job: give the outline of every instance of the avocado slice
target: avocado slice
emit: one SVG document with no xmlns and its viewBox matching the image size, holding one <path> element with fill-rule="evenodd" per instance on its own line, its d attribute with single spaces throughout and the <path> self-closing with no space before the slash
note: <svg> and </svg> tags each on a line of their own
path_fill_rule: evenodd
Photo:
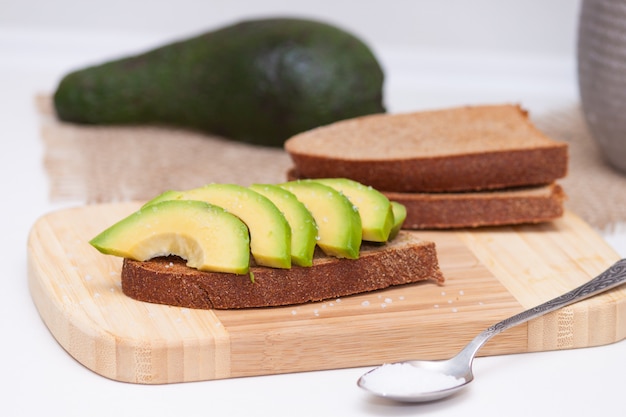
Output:
<svg viewBox="0 0 626 417">
<path fill-rule="evenodd" d="M 345 178 L 324 178 L 311 180 L 331 187 L 344 194 L 358 209 L 361 218 L 363 230 L 363 240 L 374 242 L 386 242 L 394 222 L 393 213 L 389 199 L 382 193 L 370 186 L 367 186 L 353 180 Z"/>
<path fill-rule="evenodd" d="M 318 227 L 318 239 L 317 244 L 326 255 L 343 258 L 358 259 L 362 237 L 362 229 L 361 218 L 356 208 L 347 197 L 333 188 L 314 181 L 298 180 L 280 184 L 280 186 L 294 194 L 312 214 Z"/>
<path fill-rule="evenodd" d="M 283 213 L 266 197 L 246 187 L 233 184 L 221 184 L 213 183 L 186 191 L 167 191 L 146 203 L 143 207 L 148 207 L 158 202 L 168 200 L 195 200 L 204 201 L 218 206 L 240 218 L 247 226 L 250 232 L 250 250 L 257 265 L 280 268 L 291 268 L 291 229 Z"/>
<path fill-rule="evenodd" d="M 385 111 L 383 103 L 383 70 L 372 51 L 362 40 L 340 28 L 323 22 L 293 18 L 267 18 L 242 21 L 135 55 L 80 69 L 63 76 L 53 96 L 56 113 L 62 121 L 87 124 L 164 124 L 204 131 L 240 141 L 262 145 L 281 147 L 286 139 L 300 132 L 341 120 Z"/>
<path fill-rule="evenodd" d="M 391 240 L 395 238 L 401 229 L 404 222 L 407 216 L 407 211 L 406 206 L 400 203 L 395 201 L 391 201 L 391 205 L 394 216 L 394 223 L 391 229 L 388 240 Z"/>
<path fill-rule="evenodd" d="M 249 188 L 256 192 L 263 195 L 272 201 L 285 216 L 291 228 L 291 255 L 293 264 L 307 267 L 312 266 L 312 261 L 317 240 L 317 226 L 313 217 L 309 210 L 307 210 L 303 203 L 298 200 L 294 194 L 274 184 L 253 184 Z"/>
<path fill-rule="evenodd" d="M 142 261 L 161 256 L 176 255 L 186 260 L 188 266 L 201 270 L 245 274 L 249 271 L 250 251 L 248 229 L 240 219 L 219 207 L 200 201 L 174 201 L 158 202 L 148 207 L 144 207 L 111 226 L 88 242 L 102 253 Z"/>
</svg>

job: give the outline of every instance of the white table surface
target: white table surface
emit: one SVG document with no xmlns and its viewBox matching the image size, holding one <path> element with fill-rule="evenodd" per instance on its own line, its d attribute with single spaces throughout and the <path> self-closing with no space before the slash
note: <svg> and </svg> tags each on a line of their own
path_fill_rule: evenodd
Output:
<svg viewBox="0 0 626 417">
<path fill-rule="evenodd" d="M 432 415 L 443 416 L 479 415 L 486 416 L 623 416 L 626 412 L 625 382 L 626 368 L 626 342 L 586 349 L 480 358 L 474 364 L 476 380 L 461 394 L 446 401 L 420 405 L 399 405 L 372 398 L 356 387 L 356 379 L 368 369 L 362 368 L 157 386 L 134 385 L 109 380 L 93 373 L 72 359 L 57 343 L 39 317 L 27 288 L 26 241 L 29 230 L 39 215 L 81 202 L 50 203 L 48 196 L 48 184 L 42 164 L 43 151 L 33 97 L 38 92 L 52 91 L 61 75 L 74 67 L 123 51 L 129 51 L 156 43 L 161 39 L 113 35 L 87 38 L 70 34 L 0 29 L 0 130 L 3 151 L 0 156 L 3 197 L 0 207 L 2 217 L 3 291 L 0 314 L 2 372 L 0 376 L 0 416 L 107 416 L 118 415 L 173 416 L 249 416 L 258 414 L 280 416 L 383 416 Z M 514 56 L 496 61 L 487 56 L 442 54 L 431 51 L 408 55 L 389 47 L 379 51 L 388 71 L 387 97 L 390 110 L 397 111 L 470 103 L 512 101 L 521 103 L 535 113 L 549 110 L 577 99 L 573 61 Z M 626 253 L 626 235 L 617 233 L 606 237 L 622 255 Z"/>
</svg>

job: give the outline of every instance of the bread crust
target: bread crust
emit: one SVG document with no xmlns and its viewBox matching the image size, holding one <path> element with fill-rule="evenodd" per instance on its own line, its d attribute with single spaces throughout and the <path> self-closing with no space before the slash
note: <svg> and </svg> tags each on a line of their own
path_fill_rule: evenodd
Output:
<svg viewBox="0 0 626 417">
<path fill-rule="evenodd" d="M 526 112 L 519 106 L 504 105 L 500 106 L 471 106 L 434 111 L 367 116 L 340 122 L 308 131 L 290 138 L 284 145 L 293 161 L 299 178 L 347 177 L 380 190 L 398 192 L 449 192 L 485 190 L 548 184 L 567 175 L 568 161 L 568 144 L 550 139 L 538 130 L 530 121 Z"/>
<path fill-rule="evenodd" d="M 294 266 L 290 269 L 279 269 L 253 266 L 251 270 L 254 276 L 254 282 L 246 275 L 206 272 L 187 267 L 182 259 L 175 257 L 163 257 L 143 262 L 124 259 L 121 276 L 123 293 L 139 301 L 200 309 L 234 309 L 291 305 L 336 298 L 385 288 L 392 286 L 428 280 L 443 284 L 444 278 L 440 271 L 434 242 L 420 240 L 414 233 L 403 231 L 392 241 L 385 245 L 364 244 L 359 259 L 353 260 L 327 257 L 317 252 L 312 268 Z"/>
<path fill-rule="evenodd" d="M 383 192 L 389 199 L 404 204 L 407 209 L 407 217 L 403 224 L 403 229 L 442 229 L 508 225 L 545 222 L 561 217 L 563 213 L 563 203 L 566 197 L 561 185 L 554 183 L 547 186 L 501 190 L 489 192 L 445 193 L 407 193 Z"/>
<path fill-rule="evenodd" d="M 475 191 L 501 189 L 522 186 L 543 185 L 551 183 L 567 174 L 567 146 L 560 145 L 549 148 L 530 149 L 430 158 L 413 158 L 390 160 L 360 160 L 334 159 L 303 154 L 290 154 L 295 165 L 296 177 L 303 178 L 346 177 L 381 190 L 397 192 L 452 192 Z"/>
</svg>

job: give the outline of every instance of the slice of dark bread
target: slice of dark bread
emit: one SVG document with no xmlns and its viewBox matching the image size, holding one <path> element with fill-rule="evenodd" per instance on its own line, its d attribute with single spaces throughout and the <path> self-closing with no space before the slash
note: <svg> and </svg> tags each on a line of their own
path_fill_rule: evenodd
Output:
<svg viewBox="0 0 626 417">
<path fill-rule="evenodd" d="M 406 230 L 466 228 L 523 224 L 535 224 L 553 220 L 563 216 L 566 193 L 558 183 L 552 183 L 547 185 L 472 192 L 404 193 L 389 191 L 380 191 L 392 201 L 398 202 L 406 206 L 407 216 L 401 227 Z M 289 169 L 286 176 L 289 181 L 300 179 L 295 169 Z"/>
<path fill-rule="evenodd" d="M 568 144 L 551 139 L 533 125 L 526 111 L 515 105 L 485 105 L 462 107 L 402 114 L 378 114 L 341 121 L 296 135 L 285 142 L 285 149 L 293 160 L 298 176 L 303 178 L 346 177 L 381 190 L 400 192 L 449 192 L 483 190 L 548 184 L 567 175 L 568 155 Z"/>
<path fill-rule="evenodd" d="M 563 203 L 566 197 L 560 185 L 554 183 L 545 186 L 478 192 L 452 193 L 409 193 L 383 192 L 389 199 L 405 205 L 407 212 L 407 217 L 403 224 L 403 229 L 442 229 L 539 223 L 553 220 L 562 216 L 564 211 Z"/>
<path fill-rule="evenodd" d="M 394 240 L 386 244 L 364 244 L 359 258 L 354 260 L 333 258 L 317 253 L 312 267 L 301 267 L 295 266 L 290 269 L 280 269 L 252 266 L 253 279 L 248 275 L 206 272 L 187 267 L 182 259 L 177 257 L 164 257 L 142 262 L 124 259 L 121 276 L 123 293 L 139 301 L 202 309 L 231 309 L 290 305 L 336 298 L 382 289 L 392 286 L 431 280 L 442 284 L 444 278 L 439 268 L 435 244 L 421 239 L 412 232 L 401 231 Z"/>
</svg>

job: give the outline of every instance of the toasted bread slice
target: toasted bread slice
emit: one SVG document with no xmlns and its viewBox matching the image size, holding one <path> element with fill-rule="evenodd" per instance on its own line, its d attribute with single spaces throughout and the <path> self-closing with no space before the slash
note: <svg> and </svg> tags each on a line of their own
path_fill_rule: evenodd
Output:
<svg viewBox="0 0 626 417">
<path fill-rule="evenodd" d="M 286 141 L 285 148 L 293 160 L 299 177 L 317 178 L 324 177 L 346 177 L 381 190 L 400 192 L 448 192 L 482 190 L 549 184 L 567 174 L 568 144 L 548 138 L 532 124 L 526 111 L 515 105 L 493 105 L 489 106 L 471 106 L 403 114 L 378 114 L 341 121 L 299 134 Z"/>
<path fill-rule="evenodd" d="M 400 232 L 395 239 L 384 245 L 377 244 L 363 245 L 359 259 L 338 259 L 317 253 L 312 267 L 294 266 L 290 269 L 278 269 L 266 267 L 252 267 L 253 281 L 249 275 L 205 272 L 187 267 L 182 259 L 175 257 L 164 257 L 142 262 L 125 259 L 121 275 L 123 293 L 135 299 L 147 302 L 202 309 L 230 309 L 290 305 L 335 298 L 382 289 L 391 286 L 430 280 L 441 283 L 445 280 L 439 268 L 434 242 L 423 241 L 412 232 Z"/>
<path fill-rule="evenodd" d="M 464 228 L 484 226 L 495 226 L 545 222 L 561 217 L 563 213 L 563 202 L 566 196 L 560 185 L 554 183 L 545 186 L 480 192 L 450 193 L 407 193 L 383 192 L 387 197 L 404 205 L 407 210 L 407 217 L 403 224 L 403 229 L 437 229 Z"/>
</svg>

